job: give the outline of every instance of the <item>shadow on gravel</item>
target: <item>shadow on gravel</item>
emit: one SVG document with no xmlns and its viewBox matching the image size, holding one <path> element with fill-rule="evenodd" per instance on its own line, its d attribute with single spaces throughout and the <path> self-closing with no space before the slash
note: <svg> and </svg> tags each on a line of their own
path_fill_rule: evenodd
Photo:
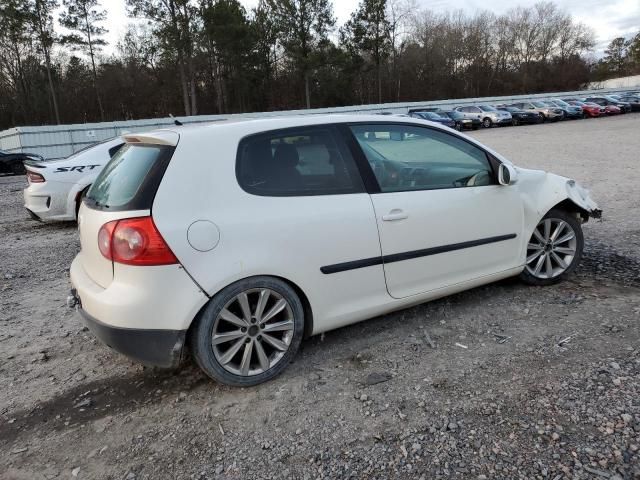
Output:
<svg viewBox="0 0 640 480">
<path fill-rule="evenodd" d="M 106 416 L 131 412 L 143 405 L 157 404 L 168 396 L 173 396 L 178 392 L 189 391 L 210 380 L 192 364 L 187 362 L 182 369 L 174 371 L 154 370 L 144 370 L 131 376 L 97 380 L 79 385 L 50 400 L 38 404 L 30 410 L 20 411 L 12 415 L 13 424 L 4 420 L 0 425 L 0 445 L 11 444 L 20 434 L 40 430 L 59 430 L 71 428 L 76 425 L 100 419 Z"/>
<path fill-rule="evenodd" d="M 577 275 L 582 278 L 589 277 L 594 280 L 609 280 L 627 286 L 640 286 L 640 260 L 620 254 L 612 247 L 603 243 L 591 241 L 586 241 L 583 256 L 580 264 L 577 270 Z"/>
</svg>

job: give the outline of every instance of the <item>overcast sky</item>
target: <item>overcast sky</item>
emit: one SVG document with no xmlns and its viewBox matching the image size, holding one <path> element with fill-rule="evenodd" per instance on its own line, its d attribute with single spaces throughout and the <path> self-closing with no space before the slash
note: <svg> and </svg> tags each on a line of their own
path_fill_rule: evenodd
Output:
<svg viewBox="0 0 640 480">
<path fill-rule="evenodd" d="M 596 55 L 601 56 L 604 49 L 611 40 L 619 36 L 629 37 L 640 30 L 640 0 L 555 0 L 557 5 L 571 14 L 575 20 L 582 22 L 593 28 L 596 34 Z M 503 0 L 499 1 L 485 0 L 459 0 L 452 2 L 445 0 L 415 0 L 420 8 L 427 8 L 437 12 L 445 12 L 453 8 L 460 9 L 470 13 L 480 10 L 490 10 L 498 14 L 518 5 L 529 6 L 534 2 L 522 0 Z M 106 51 L 110 53 L 124 31 L 126 26 L 131 20 L 126 17 L 125 6 L 125 0 L 102 0 L 102 4 L 108 12 L 109 16 L 105 26 L 110 30 L 107 38 L 110 44 Z M 344 23 L 358 4 L 358 0 L 333 0 L 334 10 L 339 25 Z M 259 0 L 239 0 L 248 10 L 257 4 Z"/>
</svg>

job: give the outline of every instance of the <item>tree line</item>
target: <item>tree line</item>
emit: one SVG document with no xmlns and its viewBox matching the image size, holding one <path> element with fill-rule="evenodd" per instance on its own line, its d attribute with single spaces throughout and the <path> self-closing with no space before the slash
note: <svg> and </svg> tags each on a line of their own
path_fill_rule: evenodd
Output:
<svg viewBox="0 0 640 480">
<path fill-rule="evenodd" d="M 469 14 L 459 11 L 441 14 L 418 8 L 414 0 L 362 0 L 345 24 L 337 25 L 331 0 L 262 0 L 248 12 L 238 0 L 125 0 L 128 16 L 142 21 L 132 22 L 120 40 L 105 55 L 107 15 L 99 0 L 0 0 L 0 129 L 18 125 L 74 123 L 186 115 L 231 113 L 537 92 L 577 89 L 589 80 L 594 68 L 586 56 L 594 48 L 594 33 L 551 2 L 540 2 L 529 8 L 517 7 L 500 16 L 487 11 Z"/>
</svg>

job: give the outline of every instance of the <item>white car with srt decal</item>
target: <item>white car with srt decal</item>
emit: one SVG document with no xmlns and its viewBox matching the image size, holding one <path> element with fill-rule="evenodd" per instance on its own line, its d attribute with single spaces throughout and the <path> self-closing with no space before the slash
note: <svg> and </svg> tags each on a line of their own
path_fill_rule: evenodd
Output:
<svg viewBox="0 0 640 480">
<path fill-rule="evenodd" d="M 121 137 L 116 137 L 88 147 L 62 160 L 46 161 L 24 161 L 29 186 L 24 191 L 25 208 L 34 219 L 46 221 L 75 221 L 82 197 L 104 167 L 113 156 L 125 143 Z"/>
<path fill-rule="evenodd" d="M 234 121 L 124 136 L 126 143 L 102 171 L 83 200 L 78 217 L 81 250 L 69 269 L 73 289 L 67 303 L 77 308 L 94 334 L 110 347 L 143 363 L 167 367 L 177 365 L 188 350 L 208 376 L 227 385 L 251 386 L 274 378 L 293 360 L 303 338 L 515 275 L 531 285 L 548 285 L 567 278 L 579 264 L 583 247 L 582 223 L 602 213 L 587 192 L 573 180 L 542 171 L 517 168 L 504 157 L 463 134 L 431 122 L 409 118 L 369 115 L 310 115 Z"/>
</svg>

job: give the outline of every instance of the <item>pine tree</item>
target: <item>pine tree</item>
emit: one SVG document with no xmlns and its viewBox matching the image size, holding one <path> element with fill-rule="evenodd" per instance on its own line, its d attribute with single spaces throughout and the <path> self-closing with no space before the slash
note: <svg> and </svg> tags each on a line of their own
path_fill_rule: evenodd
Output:
<svg viewBox="0 0 640 480">
<path fill-rule="evenodd" d="M 98 82 L 95 58 L 96 54 L 103 45 L 104 47 L 107 43 L 102 37 L 108 31 L 98 24 L 106 19 L 106 10 L 99 10 L 100 4 L 97 0 L 62 0 L 66 9 L 60 16 L 60 22 L 62 26 L 72 31 L 73 33 L 62 37 L 62 43 L 69 45 L 81 51 L 89 56 L 92 68 L 93 80 L 93 85 L 100 113 L 101 120 L 104 121 L 105 117 Z"/>
<path fill-rule="evenodd" d="M 311 108 L 310 87 L 310 76 L 313 69 L 317 64 L 321 55 L 321 48 L 328 40 L 328 35 L 335 24 L 332 5 L 328 0 L 268 0 L 269 7 L 273 11 L 281 44 L 287 56 L 301 75 L 304 85 L 306 108 Z"/>
</svg>

